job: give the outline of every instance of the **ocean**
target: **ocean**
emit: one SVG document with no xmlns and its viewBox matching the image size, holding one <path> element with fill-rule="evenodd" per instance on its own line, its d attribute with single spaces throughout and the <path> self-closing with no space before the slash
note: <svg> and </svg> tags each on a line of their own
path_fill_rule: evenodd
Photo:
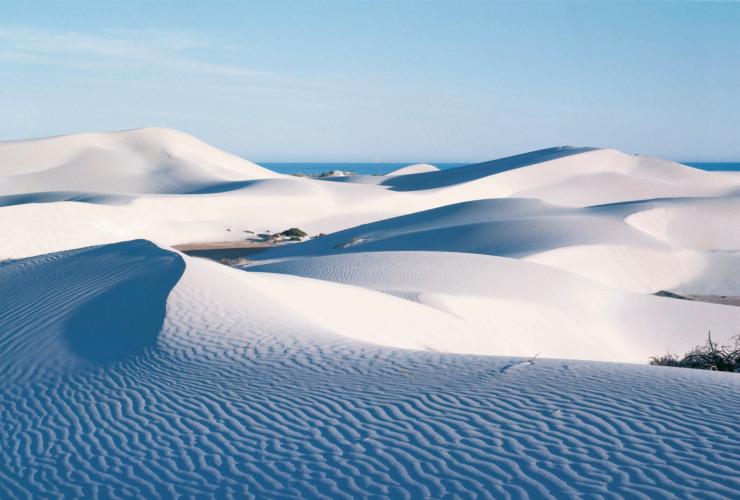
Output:
<svg viewBox="0 0 740 500">
<path fill-rule="evenodd" d="M 682 162 L 685 164 L 697 168 L 704 170 L 711 171 L 740 171 L 740 162 Z"/>
<path fill-rule="evenodd" d="M 278 173 L 293 174 L 300 173 L 314 175 L 333 170 L 351 171 L 358 174 L 373 175 L 381 175 L 410 164 L 408 163 L 362 163 L 350 162 L 346 163 L 334 162 L 329 163 L 313 162 L 265 162 L 259 164 Z M 695 168 L 711 171 L 740 171 L 740 162 L 680 162 Z M 429 162 L 441 169 L 453 168 L 469 164 L 470 163 L 443 163 Z"/>
</svg>

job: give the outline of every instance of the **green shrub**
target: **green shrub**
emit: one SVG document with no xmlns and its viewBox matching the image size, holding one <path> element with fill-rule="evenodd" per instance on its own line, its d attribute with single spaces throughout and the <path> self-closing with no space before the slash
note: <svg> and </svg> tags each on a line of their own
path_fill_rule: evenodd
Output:
<svg viewBox="0 0 740 500">
<path fill-rule="evenodd" d="M 294 227 L 283 231 L 277 235 L 287 238 L 302 238 L 308 236 L 308 234 L 302 230 Z"/>
</svg>

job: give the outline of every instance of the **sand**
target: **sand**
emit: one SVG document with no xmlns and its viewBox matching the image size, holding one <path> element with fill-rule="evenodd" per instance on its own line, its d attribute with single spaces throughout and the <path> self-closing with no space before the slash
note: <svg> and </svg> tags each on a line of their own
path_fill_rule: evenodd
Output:
<svg viewBox="0 0 740 500">
<path fill-rule="evenodd" d="M 740 379 L 736 374 L 647 366 L 648 357 L 669 351 L 679 354 L 704 341 L 707 329 L 720 344 L 738 332 L 740 310 L 733 301 L 740 291 L 740 181 L 739 173 L 705 172 L 665 160 L 604 149 L 560 147 L 443 171 L 417 165 L 387 175 L 314 179 L 279 175 L 174 130 L 152 128 L 0 143 L 0 406 L 0 497 L 160 497 L 187 496 L 329 498 L 368 496 L 411 498 L 468 497 L 731 497 L 740 487 L 736 458 L 740 452 Z M 301 243 L 271 245 L 247 240 L 295 227 L 317 237 Z M 250 251 L 249 260 L 231 268 L 186 252 Z"/>
</svg>

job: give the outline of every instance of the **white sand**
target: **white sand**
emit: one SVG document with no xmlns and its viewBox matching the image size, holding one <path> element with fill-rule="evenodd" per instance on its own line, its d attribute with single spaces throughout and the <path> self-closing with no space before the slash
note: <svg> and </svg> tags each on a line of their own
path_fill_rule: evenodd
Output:
<svg viewBox="0 0 740 500">
<path fill-rule="evenodd" d="M 0 190 L 8 196 L 0 196 L 5 217 L 0 218 L 0 235 L 4 235 L 0 258 L 17 258 L 82 246 L 143 238 L 165 245 L 205 241 L 241 240 L 244 231 L 279 231 L 296 226 L 312 234 L 327 233 L 386 218 L 477 199 L 517 197 L 531 197 L 574 207 L 652 198 L 705 196 L 730 197 L 740 189 L 740 174 L 705 172 L 662 160 L 626 155 L 610 150 L 547 150 L 517 157 L 452 170 L 385 177 L 372 175 L 374 184 L 316 180 L 275 174 L 225 153 L 211 153 L 212 148 L 180 132 L 157 129 L 144 129 L 130 132 L 94 134 L 0 144 Z M 94 162 L 78 151 L 97 150 L 101 141 L 115 160 Z M 48 202 L 69 199 L 84 203 Z M 157 194 L 179 192 L 200 194 Z"/>
<path fill-rule="evenodd" d="M 466 335 L 431 335 L 408 327 L 381 337 L 375 328 L 338 328 L 352 338 L 400 346 L 482 354 L 528 354 L 532 349 L 546 356 L 642 362 L 657 350 L 685 351 L 710 327 L 720 340 L 729 337 L 740 322 L 740 309 L 653 298 L 648 295 L 663 290 L 688 295 L 739 295 L 736 269 L 740 268 L 740 226 L 734 222 L 740 214 L 740 174 L 702 171 L 659 159 L 586 148 L 556 148 L 444 171 L 417 164 L 378 178 L 372 183 L 317 180 L 279 175 L 211 147 L 183 133 L 164 129 L 139 130 L 0 143 L 1 186 L 7 191 L 0 224 L 0 258 L 14 258 L 142 237 L 164 246 L 197 242 L 245 240 L 250 234 L 299 227 L 313 234 L 334 233 L 303 244 L 272 249 L 254 257 L 261 260 L 299 259 L 298 263 L 267 268 L 381 291 L 393 288 L 390 284 L 355 282 L 351 277 L 358 262 L 353 259 L 333 259 L 330 266 L 302 263 L 305 257 L 337 254 L 385 252 L 386 275 L 406 275 L 410 265 L 421 276 L 412 298 L 446 293 L 445 299 L 435 298 L 436 311 L 446 311 L 446 320 L 431 318 L 441 332 L 464 330 Z M 439 267 L 466 269 L 465 284 L 479 274 L 492 284 L 481 307 L 463 306 L 455 295 L 471 295 L 463 289 L 452 292 L 452 282 L 430 290 L 423 284 L 441 271 Z M 365 300 L 344 300 L 353 292 L 311 280 L 304 286 L 351 316 L 364 315 L 376 295 L 357 290 Z M 371 314 L 387 322 L 422 321 L 423 313 L 395 311 L 397 300 L 391 299 Z M 569 298 L 601 296 L 599 290 L 611 290 L 593 311 L 584 299 L 575 299 L 567 311 L 557 304 L 558 288 Z M 540 283 L 548 268 L 567 272 L 552 274 L 553 289 Z M 449 326 L 462 316 L 481 328 Z M 307 311 L 313 308 L 310 291 L 299 301 Z M 509 295 L 510 283 L 531 296 Z M 665 308 L 683 310 L 694 320 L 684 321 L 684 314 L 666 312 Z M 587 349 L 580 339 L 583 334 L 597 342 Z M 466 266 L 470 253 L 500 258 L 483 257 Z M 501 337 L 516 329 L 517 344 Z M 640 318 L 625 304 L 640 304 Z M 623 338 L 649 338 L 623 346 Z M 489 327 L 491 311 L 498 311 L 496 325 Z M 46 201 L 74 193 L 70 201 Z M 536 348 L 541 334 L 551 341 Z M 406 259 L 398 252 L 411 252 L 415 257 Z M 456 252 L 447 256 L 422 252 Z"/>
<path fill-rule="evenodd" d="M 634 365 L 546 360 L 551 358 L 645 363 L 650 355 L 684 351 L 703 341 L 708 329 L 720 343 L 738 332 L 740 307 L 653 296 L 660 290 L 699 296 L 740 296 L 740 174 L 702 171 L 659 159 L 588 148 L 555 148 L 450 170 L 414 166 L 383 176 L 358 176 L 320 180 L 278 175 L 174 130 L 140 130 L 0 143 L 0 259 L 17 259 L 0 264 L 0 407 L 0 497 L 49 496 L 91 497 L 234 496 L 330 497 L 562 496 L 727 497 L 738 491 L 740 380 L 736 375 Z M 293 227 L 327 235 L 308 242 L 266 250 L 241 270 L 169 251 L 177 243 L 242 241 L 253 233 L 281 231 Z"/>
<path fill-rule="evenodd" d="M 512 272 L 525 277 L 538 266 L 504 258 L 433 253 L 431 263 L 440 265 L 440 273 L 419 272 L 425 261 L 412 252 L 388 257 L 380 253 L 333 256 L 318 259 L 363 259 L 354 283 L 393 285 L 397 295 L 422 288 L 445 291 L 420 297 L 422 304 L 362 288 L 284 275 L 245 272 L 200 259 L 183 258 L 142 240 L 21 260 L 0 266 L 4 300 L 0 304 L 0 363 L 4 378 L 0 393 L 0 494 L 9 498 L 32 496 L 137 497 L 206 496 L 351 498 L 365 496 L 400 497 L 492 497 L 632 496 L 731 497 L 740 485 L 737 467 L 740 382 L 734 374 L 622 364 L 474 356 L 384 348 L 343 336 L 373 336 L 388 344 L 410 347 L 408 331 L 437 343 L 454 333 L 467 347 L 474 338 L 463 329 L 465 320 L 439 310 L 442 306 L 466 315 L 478 308 L 489 308 L 490 324 L 500 321 L 538 327 L 540 344 L 523 344 L 515 328 L 497 343 L 535 350 L 558 343 L 530 305 L 544 296 L 563 312 L 558 325 L 569 325 L 583 348 L 611 348 L 637 340 L 615 330 L 613 338 L 570 315 L 574 308 L 587 303 L 586 319 L 602 306 L 613 307 L 610 290 L 558 288 L 569 280 L 558 270 L 540 272 L 542 288 L 529 291 L 506 276 Z M 644 322 L 654 313 L 690 315 L 706 306 L 673 307 L 683 301 L 656 298 L 629 304 L 629 312 Z M 501 275 L 501 284 L 489 283 L 488 267 Z M 458 256 L 463 279 L 453 279 Z M 392 266 L 404 266 L 406 274 L 395 277 Z M 486 261 L 478 277 L 467 271 Z"/>
<path fill-rule="evenodd" d="M 388 176 L 394 176 L 415 174 L 431 172 L 439 171 L 439 168 L 433 165 L 429 164 L 412 164 L 395 170 L 386 174 Z"/>
</svg>

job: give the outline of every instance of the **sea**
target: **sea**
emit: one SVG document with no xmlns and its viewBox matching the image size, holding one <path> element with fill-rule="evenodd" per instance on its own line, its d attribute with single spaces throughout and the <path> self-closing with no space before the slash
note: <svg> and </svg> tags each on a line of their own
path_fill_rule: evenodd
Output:
<svg viewBox="0 0 740 500">
<path fill-rule="evenodd" d="M 366 163 L 349 162 L 345 163 L 337 162 L 326 163 L 316 162 L 261 162 L 260 165 L 277 172 L 287 174 L 299 174 L 316 175 L 333 170 L 341 170 L 366 175 L 381 175 L 392 171 L 410 164 L 411 163 L 374 163 L 370 162 Z M 740 162 L 680 162 L 698 169 L 710 171 L 740 171 Z M 441 169 L 448 169 L 466 165 L 470 163 L 444 163 L 428 162 Z"/>
</svg>

